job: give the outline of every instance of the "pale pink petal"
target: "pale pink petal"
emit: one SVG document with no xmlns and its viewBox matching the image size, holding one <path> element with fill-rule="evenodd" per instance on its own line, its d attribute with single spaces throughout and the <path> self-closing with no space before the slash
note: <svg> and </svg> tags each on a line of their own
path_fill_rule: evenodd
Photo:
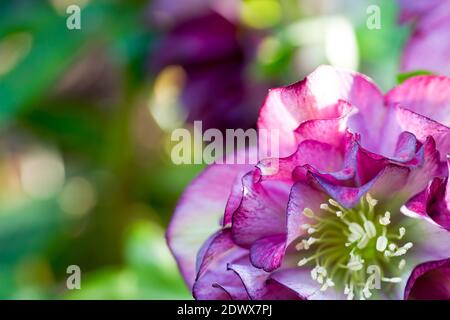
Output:
<svg viewBox="0 0 450 320">
<path fill-rule="evenodd" d="M 193 181 L 183 194 L 176 208 L 170 224 L 166 233 L 166 237 L 170 248 L 176 259 L 181 272 L 189 287 L 192 287 L 196 273 L 195 267 L 197 253 L 202 245 L 211 234 L 220 227 L 220 219 L 224 212 L 231 188 L 233 184 L 243 173 L 247 171 L 250 167 L 246 165 L 212 165 L 205 170 L 202 174 Z"/>
</svg>

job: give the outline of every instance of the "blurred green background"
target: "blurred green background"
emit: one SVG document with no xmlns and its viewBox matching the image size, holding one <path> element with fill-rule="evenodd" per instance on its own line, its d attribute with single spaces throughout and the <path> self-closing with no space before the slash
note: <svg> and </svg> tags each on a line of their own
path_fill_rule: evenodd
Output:
<svg viewBox="0 0 450 320">
<path fill-rule="evenodd" d="M 170 134 L 173 129 L 183 126 L 190 128 L 192 119 L 213 118 L 212 126 L 221 126 L 217 119 L 239 105 L 236 115 L 248 128 L 253 125 L 267 89 L 300 80 L 320 64 L 331 64 L 361 71 L 369 75 L 386 91 L 396 83 L 400 53 L 410 30 L 397 25 L 397 8 L 393 0 L 359 1 L 331 0 L 273 0 L 225 1 L 203 0 L 132 1 L 58 0 L 0 1 L 0 299 L 182 299 L 191 297 L 165 244 L 164 233 L 177 200 L 184 188 L 203 169 L 202 165 L 176 166 L 170 160 Z M 210 37 L 194 29 L 187 37 L 209 44 L 200 53 L 219 48 L 205 59 L 196 51 L 188 56 L 196 41 L 177 42 L 177 33 L 187 29 L 184 24 L 212 11 L 228 19 L 236 32 L 232 58 L 221 53 L 228 52 L 227 36 L 219 32 Z M 239 82 L 228 83 L 230 90 L 219 94 L 220 81 L 204 81 L 211 70 L 218 70 L 232 61 Z M 67 5 L 76 4 L 81 7 L 81 30 L 70 30 L 66 27 Z M 82 270 L 81 290 L 68 290 L 66 285 L 68 265 L 78 265 Z M 381 29 L 367 29 L 367 6 L 377 4 L 381 10 Z M 154 63 L 167 55 L 167 42 L 177 56 L 168 62 Z M 202 97 L 204 91 L 212 91 L 212 97 Z M 226 98 L 232 94 L 238 98 L 226 103 Z M 194 111 L 196 104 L 204 103 L 203 109 Z M 241 115 L 243 107 L 251 111 Z"/>
</svg>

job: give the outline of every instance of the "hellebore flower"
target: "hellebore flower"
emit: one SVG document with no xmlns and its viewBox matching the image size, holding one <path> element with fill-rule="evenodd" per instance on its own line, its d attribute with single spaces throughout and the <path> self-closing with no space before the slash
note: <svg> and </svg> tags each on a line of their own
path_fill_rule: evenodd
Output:
<svg viewBox="0 0 450 320">
<path fill-rule="evenodd" d="M 411 21 L 415 22 L 413 29 L 412 34 L 405 47 L 402 59 L 401 66 L 402 71 L 407 72 L 418 70 L 425 70 L 444 75 L 450 76 L 450 44 L 448 40 L 450 36 L 450 0 L 433 0 L 421 1 L 399 0 L 400 8 L 400 22 L 403 23 Z"/>
<path fill-rule="evenodd" d="M 258 123 L 259 129 L 280 129 L 279 159 L 261 159 L 256 166 L 246 165 L 216 164 L 209 166 L 186 190 L 176 208 L 167 233 L 167 240 L 181 271 L 195 298 L 204 299 L 450 299 L 450 183 L 448 177 L 450 162 L 450 77 L 422 76 L 411 78 L 384 95 L 370 79 L 363 75 L 322 65 L 301 82 L 270 91 L 262 107 Z M 273 170 L 273 163 L 277 163 L 277 170 Z"/>
<path fill-rule="evenodd" d="M 247 32 L 236 23 L 215 12 L 210 11 L 178 22 L 162 39 L 152 58 L 153 67 L 158 70 L 170 65 L 180 65 L 186 73 L 186 82 L 183 89 L 181 99 L 187 115 L 187 121 L 202 120 L 204 129 L 213 128 L 223 129 L 230 128 L 245 128 L 254 127 L 257 116 L 257 109 L 252 109 L 255 101 L 263 98 L 264 94 L 260 95 L 259 85 L 253 81 L 247 81 L 246 69 L 249 59 L 253 54 L 256 37 L 252 34 Z"/>
</svg>

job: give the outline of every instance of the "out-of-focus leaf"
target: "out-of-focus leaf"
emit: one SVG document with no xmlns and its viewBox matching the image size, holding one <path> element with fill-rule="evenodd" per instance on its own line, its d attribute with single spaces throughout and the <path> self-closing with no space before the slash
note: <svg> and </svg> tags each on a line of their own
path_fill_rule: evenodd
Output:
<svg viewBox="0 0 450 320">
<path fill-rule="evenodd" d="M 68 291 L 67 298 L 72 299 L 191 299 L 190 295 L 180 276 L 175 263 L 166 245 L 162 228 L 152 223 L 144 221 L 138 221 L 131 225 L 126 238 L 124 252 L 127 264 L 125 268 L 119 269 L 111 268 L 101 270 L 86 276 L 81 283 L 81 290 Z"/>
<path fill-rule="evenodd" d="M 11 211 L 5 212 L 0 212 L 0 260 L 3 265 L 7 264 L 9 265 L 15 263 L 22 257 L 30 253 L 37 253 L 44 248 L 62 226 L 64 222 L 64 218 L 57 206 L 56 202 L 52 200 L 46 201 L 35 201 L 29 202 Z"/>
</svg>

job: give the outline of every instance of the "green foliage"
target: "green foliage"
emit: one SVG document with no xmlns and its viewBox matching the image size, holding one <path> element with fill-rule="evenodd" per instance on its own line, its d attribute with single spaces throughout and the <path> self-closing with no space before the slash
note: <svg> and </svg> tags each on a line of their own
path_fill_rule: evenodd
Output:
<svg viewBox="0 0 450 320">
<path fill-rule="evenodd" d="M 158 226 L 147 221 L 136 221 L 128 229 L 124 247 L 125 261 L 125 267 L 108 268 L 102 269 L 86 275 L 86 279 L 83 279 L 82 290 L 75 290 L 67 294 L 67 298 L 76 299 L 190 299 L 191 296 L 179 274 L 175 263 L 165 243 L 162 229 Z"/>
</svg>

